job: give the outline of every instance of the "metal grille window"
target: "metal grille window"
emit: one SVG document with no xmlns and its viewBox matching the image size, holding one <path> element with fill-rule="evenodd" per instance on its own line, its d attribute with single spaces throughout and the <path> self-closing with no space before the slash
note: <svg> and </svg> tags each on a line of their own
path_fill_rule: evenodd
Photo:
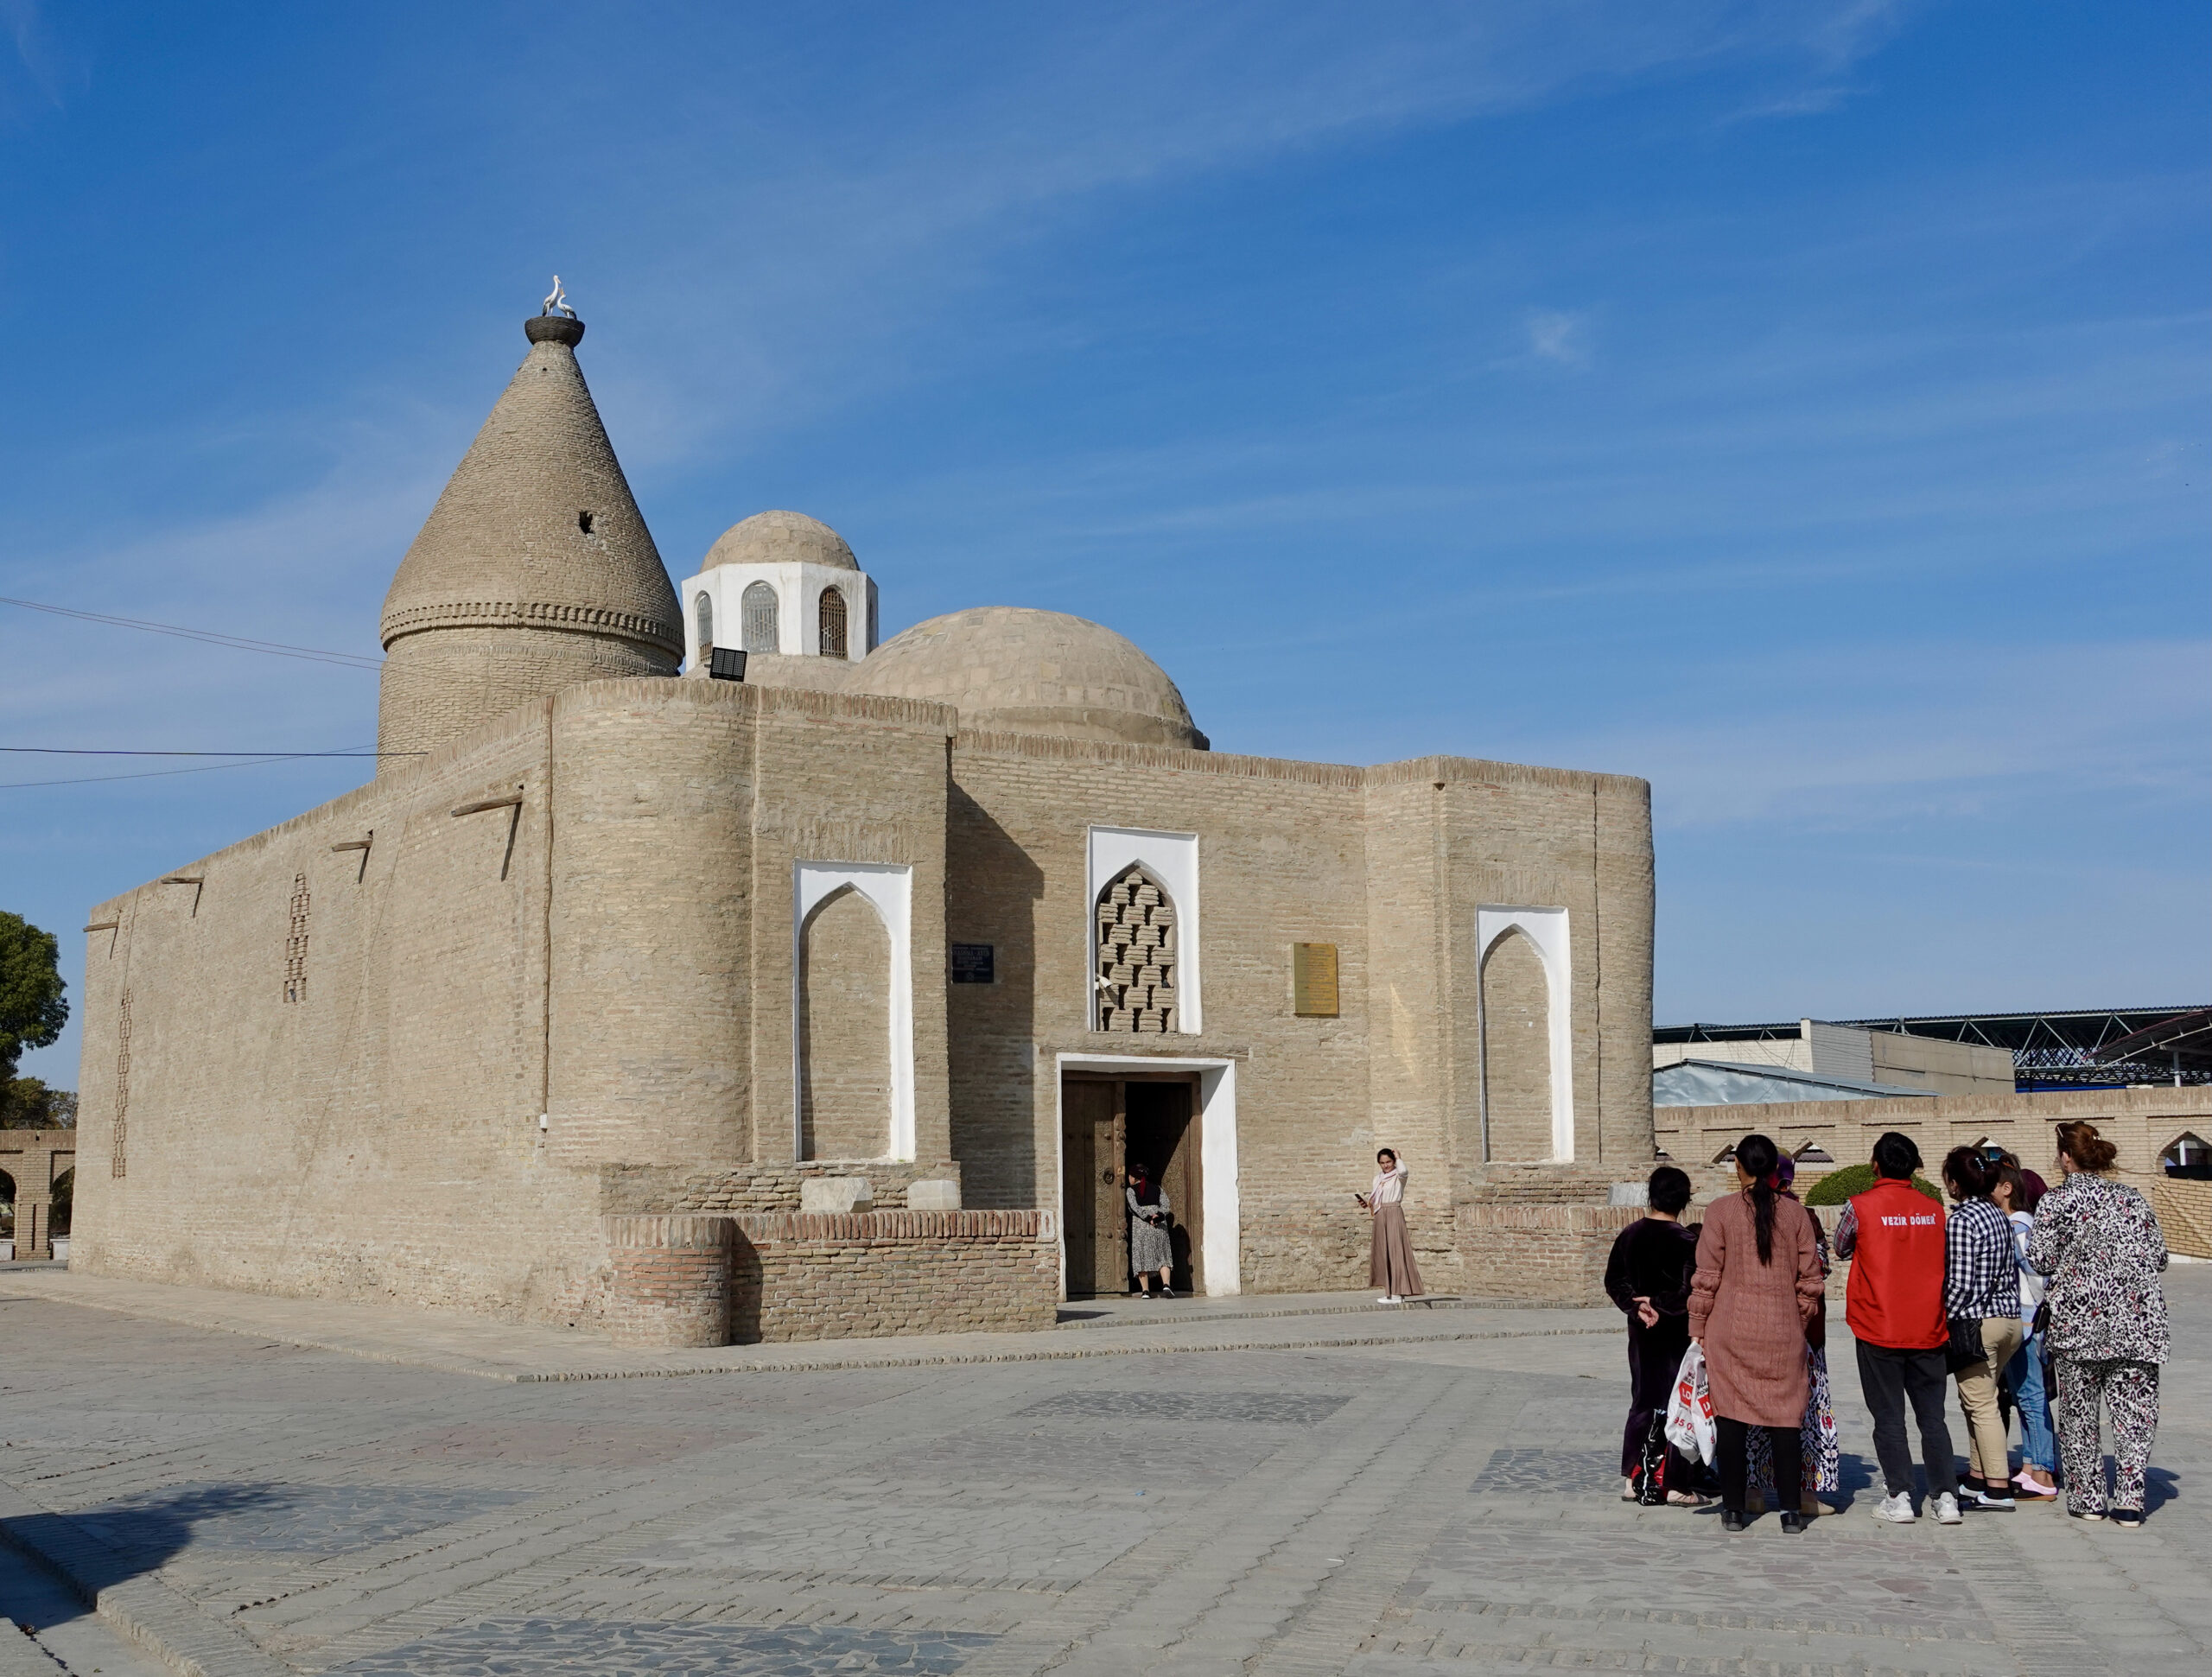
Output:
<svg viewBox="0 0 2212 1677">
<path fill-rule="evenodd" d="M 1103 1032 L 1126 1033 L 1177 1032 L 1176 912 L 1166 892 L 1138 866 L 1134 864 L 1102 892 L 1096 907 L 1096 1028 Z"/>
<path fill-rule="evenodd" d="M 766 582 L 757 581 L 747 587 L 741 599 L 743 650 L 749 653 L 775 654 L 779 649 L 779 600 L 773 588 Z"/>
<path fill-rule="evenodd" d="M 699 661 L 704 664 L 715 646 L 712 603 L 709 594 L 702 591 L 695 599 L 696 638 Z"/>
<path fill-rule="evenodd" d="M 820 598 L 818 614 L 819 641 L 817 649 L 823 657 L 847 657 L 847 607 L 842 592 L 833 586 L 824 589 Z"/>
</svg>

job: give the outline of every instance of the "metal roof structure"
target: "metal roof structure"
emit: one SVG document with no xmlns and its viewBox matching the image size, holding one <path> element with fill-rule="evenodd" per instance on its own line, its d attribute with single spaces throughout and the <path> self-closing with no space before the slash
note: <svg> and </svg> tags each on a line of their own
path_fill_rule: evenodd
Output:
<svg viewBox="0 0 2212 1677">
<path fill-rule="evenodd" d="M 1967 1043 L 2005 1050 L 2012 1055 L 2017 1086 L 2024 1089 L 2118 1086 L 2133 1083 L 2212 1084 L 2212 1007 L 2170 1007 L 1971 1015 L 1909 1016 L 1821 1021 L 1847 1027 Z M 1720 1043 L 1798 1039 L 1802 1032 L 1799 1020 L 1742 1025 L 1693 1024 L 1655 1029 L 1654 1042 L 1662 1044 Z"/>
</svg>

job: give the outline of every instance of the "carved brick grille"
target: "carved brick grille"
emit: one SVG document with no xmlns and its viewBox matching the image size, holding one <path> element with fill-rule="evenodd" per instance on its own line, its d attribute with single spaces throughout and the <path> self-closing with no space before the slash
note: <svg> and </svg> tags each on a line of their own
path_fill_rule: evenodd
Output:
<svg viewBox="0 0 2212 1677">
<path fill-rule="evenodd" d="M 847 656 L 847 608 L 842 593 L 835 587 L 825 588 L 820 598 L 818 615 L 819 624 L 818 651 L 823 657 L 843 657 Z"/>
<path fill-rule="evenodd" d="M 130 1045 L 131 1032 L 131 992 L 126 987 L 120 999 L 116 1077 L 115 1110 L 112 1130 L 111 1176 L 119 1179 L 126 1175 L 126 1131 L 130 1071 Z"/>
<path fill-rule="evenodd" d="M 296 874 L 289 906 L 289 928 L 287 940 L 283 999 L 286 1003 L 296 1003 L 304 999 L 307 981 L 306 966 L 308 939 L 309 892 L 304 874 Z"/>
<path fill-rule="evenodd" d="M 1166 892 L 1134 864 L 1106 888 L 1097 902 L 1096 976 L 1097 1030 L 1124 1033 L 1177 1032 L 1176 957 L 1176 912 Z"/>
</svg>

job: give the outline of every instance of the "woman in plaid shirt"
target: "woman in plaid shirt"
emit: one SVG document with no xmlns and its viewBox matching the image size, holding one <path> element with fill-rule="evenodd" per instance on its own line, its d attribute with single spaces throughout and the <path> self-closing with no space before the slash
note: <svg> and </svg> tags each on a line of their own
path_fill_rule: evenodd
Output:
<svg viewBox="0 0 2212 1677">
<path fill-rule="evenodd" d="M 1985 1357 L 1956 1369 L 1960 1401 L 1969 1429 L 1969 1472 L 1960 1490 L 1962 1505 L 2011 1512 L 2014 1508 L 2005 1423 L 1999 1404 L 1997 1371 L 2005 1367 L 2022 1342 L 2017 1260 L 2009 1220 L 1990 1198 L 2000 1175 L 2000 1165 L 1976 1147 L 1957 1147 L 1946 1157 L 1942 1168 L 1943 1185 L 1957 1204 L 1946 1223 L 1945 1312 L 1948 1318 L 1979 1322 Z"/>
</svg>

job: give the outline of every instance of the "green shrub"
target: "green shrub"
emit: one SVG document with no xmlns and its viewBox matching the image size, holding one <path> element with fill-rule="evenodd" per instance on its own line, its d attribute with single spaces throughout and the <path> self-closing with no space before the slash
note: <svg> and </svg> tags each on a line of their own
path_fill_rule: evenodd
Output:
<svg viewBox="0 0 2212 1677">
<path fill-rule="evenodd" d="M 1802 1197 L 1808 1206 L 1837 1206 L 1870 1190 L 1877 1180 L 1872 1165 L 1863 1163 L 1843 1167 L 1821 1177 Z M 1924 1177 L 1915 1175 L 1911 1185 L 1940 1204 L 1942 1199 L 1939 1189 Z"/>
</svg>

